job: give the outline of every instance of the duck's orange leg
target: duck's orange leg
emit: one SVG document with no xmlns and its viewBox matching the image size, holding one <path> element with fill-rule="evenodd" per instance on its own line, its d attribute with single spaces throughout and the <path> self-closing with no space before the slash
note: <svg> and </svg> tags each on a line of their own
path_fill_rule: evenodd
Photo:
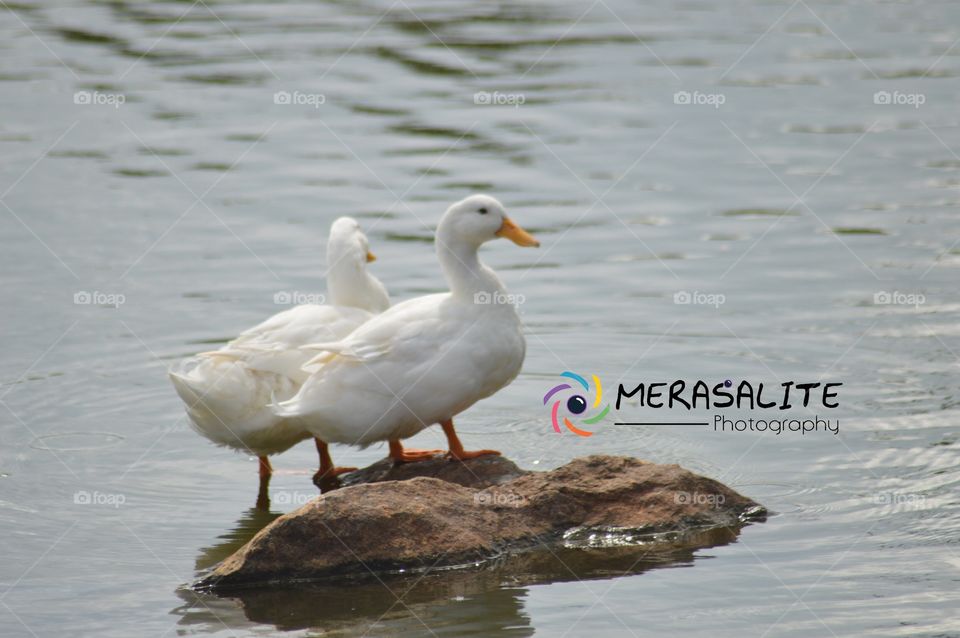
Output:
<svg viewBox="0 0 960 638">
<path fill-rule="evenodd" d="M 441 423 L 442 428 L 447 438 L 449 447 L 449 454 L 453 460 L 465 460 L 487 455 L 500 455 L 500 451 L 486 449 L 474 451 L 465 451 L 455 431 L 452 419 L 450 419 Z"/>
<path fill-rule="evenodd" d="M 271 465 L 267 456 L 258 456 L 259 464 L 259 475 L 261 479 L 265 478 L 269 478 L 272 474 L 272 469 Z"/>
<path fill-rule="evenodd" d="M 434 449 L 436 450 L 428 450 L 409 448 L 405 449 L 402 445 L 399 440 L 389 440 L 389 456 L 396 463 L 403 463 L 423 461 L 429 460 L 440 454 L 444 454 L 444 450 Z"/>
<path fill-rule="evenodd" d="M 320 463 L 319 471 L 315 475 L 315 480 L 322 478 L 331 478 L 349 472 L 355 471 L 357 467 L 342 467 L 334 466 L 327 443 L 315 437 L 316 447 L 319 455 Z"/>
</svg>

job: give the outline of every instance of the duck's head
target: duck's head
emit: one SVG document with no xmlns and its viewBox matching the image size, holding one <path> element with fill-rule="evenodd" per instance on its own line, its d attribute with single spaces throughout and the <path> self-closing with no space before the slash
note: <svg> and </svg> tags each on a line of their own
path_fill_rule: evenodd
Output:
<svg viewBox="0 0 960 638">
<path fill-rule="evenodd" d="M 377 259 L 370 250 L 368 240 L 355 219 L 348 217 L 340 217 L 331 224 L 327 254 L 328 271 L 327 278 L 331 304 L 357 307 L 373 312 L 379 312 L 389 307 L 389 298 L 383 284 L 366 271 L 366 264 Z"/>
<path fill-rule="evenodd" d="M 362 231 L 358 222 L 353 218 L 344 216 L 335 220 L 331 226 L 328 242 L 328 265 L 332 266 L 334 261 L 346 259 L 352 263 L 359 264 L 373 262 L 377 257 L 370 251 L 368 239 Z"/>
<path fill-rule="evenodd" d="M 486 242 L 502 237 L 509 239 L 521 247 L 538 247 L 540 242 L 508 217 L 502 204 L 496 199 L 488 195 L 476 194 L 468 197 L 450 206 L 440 222 L 437 233 L 440 240 L 446 243 L 455 242 L 477 247 Z"/>
</svg>

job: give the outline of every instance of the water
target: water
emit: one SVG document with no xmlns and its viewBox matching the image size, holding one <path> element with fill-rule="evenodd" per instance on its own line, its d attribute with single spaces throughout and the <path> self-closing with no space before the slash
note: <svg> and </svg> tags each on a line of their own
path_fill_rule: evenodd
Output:
<svg viewBox="0 0 960 638">
<path fill-rule="evenodd" d="M 960 635 L 957 393 L 960 140 L 957 109 L 960 8 L 953 3 L 769 2 L 425 3 L 7 2 L 0 14 L 0 245 L 4 288 L 0 478 L 0 632 L 4 635 L 431 635 Z M 325 229 L 338 214 L 360 217 L 381 260 L 372 266 L 398 300 L 444 288 L 428 238 L 445 205 L 477 189 L 494 193 L 544 244 L 536 251 L 497 241 L 483 253 L 517 295 L 529 335 L 525 369 L 514 384 L 461 416 L 458 429 L 470 447 L 498 447 L 527 469 L 548 469 L 586 453 L 614 453 L 679 464 L 730 484 L 776 514 L 695 552 L 680 545 L 615 554 L 564 550 L 559 557 L 465 572 L 330 591 L 321 585 L 221 599 L 195 596 L 179 588 L 277 516 L 313 496 L 314 450 L 307 443 L 276 459 L 271 513 L 255 512 L 256 462 L 214 447 L 191 432 L 163 372 L 170 361 L 218 343 L 279 309 L 276 292 L 322 293 Z M 682 379 L 841 380 L 840 435 L 720 433 L 707 428 L 603 426 L 591 440 L 554 435 L 537 400 L 564 369 L 599 375 L 608 383 Z M 385 451 L 335 448 L 339 464 L 368 465 Z M 678 292 L 724 295 L 723 304 L 675 304 Z M 443 436 L 432 427 L 411 444 L 436 448 Z M 629 408 L 630 418 L 679 417 Z M 900 304 L 874 303 L 886 291 Z"/>
</svg>

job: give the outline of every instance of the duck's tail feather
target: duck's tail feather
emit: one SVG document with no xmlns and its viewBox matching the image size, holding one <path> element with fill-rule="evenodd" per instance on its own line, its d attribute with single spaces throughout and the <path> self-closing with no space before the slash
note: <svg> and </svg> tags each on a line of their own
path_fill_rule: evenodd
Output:
<svg viewBox="0 0 960 638">
<path fill-rule="evenodd" d="M 174 366 L 167 372 L 176 391 L 185 404 L 194 426 L 204 431 L 255 422 L 260 419 L 266 386 L 263 376 L 247 369 L 243 362 L 228 359 L 192 358 Z"/>
<path fill-rule="evenodd" d="M 282 401 L 277 400 L 276 395 L 272 393 L 270 402 L 267 406 L 274 416 L 286 419 L 295 419 L 300 416 L 299 403 L 296 399 L 296 396 L 290 399 Z"/>
<path fill-rule="evenodd" d="M 191 416 L 206 413 L 224 418 L 237 409 L 235 395 L 232 402 L 229 394 L 218 391 L 218 385 L 237 373 L 231 367 L 237 364 L 225 362 L 221 365 L 204 365 L 215 363 L 210 359 L 208 362 L 199 362 L 193 365 L 187 363 L 179 368 L 169 370 L 168 375 L 177 393 L 185 404 Z"/>
</svg>

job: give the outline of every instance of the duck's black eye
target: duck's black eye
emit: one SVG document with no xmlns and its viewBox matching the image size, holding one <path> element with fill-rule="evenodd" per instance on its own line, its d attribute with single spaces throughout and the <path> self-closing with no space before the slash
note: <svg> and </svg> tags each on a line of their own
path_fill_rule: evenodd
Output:
<svg viewBox="0 0 960 638">
<path fill-rule="evenodd" d="M 488 213 L 488 209 L 486 207 L 482 207 L 478 209 L 478 212 L 481 214 L 486 214 Z"/>
</svg>

